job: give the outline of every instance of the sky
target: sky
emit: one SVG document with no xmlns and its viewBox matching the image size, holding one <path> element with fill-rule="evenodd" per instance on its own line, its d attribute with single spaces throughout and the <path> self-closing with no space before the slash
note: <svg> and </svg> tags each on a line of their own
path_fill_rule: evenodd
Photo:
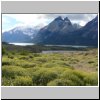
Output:
<svg viewBox="0 0 100 100">
<path fill-rule="evenodd" d="M 60 16 L 63 18 L 68 17 L 72 23 L 76 23 L 82 26 L 83 26 L 88 22 L 97 16 L 97 14 L 2 14 L 2 32 L 10 30 L 16 27 L 22 26 L 31 27 L 35 27 L 37 26 L 41 28 L 47 25 L 57 17 Z"/>
</svg>

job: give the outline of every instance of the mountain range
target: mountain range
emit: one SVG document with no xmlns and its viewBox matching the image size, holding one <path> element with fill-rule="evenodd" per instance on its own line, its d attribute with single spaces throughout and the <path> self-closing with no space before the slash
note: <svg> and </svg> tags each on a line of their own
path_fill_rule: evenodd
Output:
<svg viewBox="0 0 100 100">
<path fill-rule="evenodd" d="M 72 22 L 67 18 L 69 17 L 67 17 L 63 19 L 62 18 L 61 16 L 60 16 L 56 18 L 50 23 L 46 26 L 39 29 L 33 28 L 22 28 L 18 27 L 11 30 L 3 33 L 2 36 L 2 40 L 6 42 L 32 42 L 38 44 L 42 44 L 59 45 L 77 45 L 94 46 L 98 46 L 98 16 L 97 16 L 92 20 L 90 21 L 84 26 L 83 27 L 77 24 L 72 24 Z"/>
<path fill-rule="evenodd" d="M 24 43 L 31 42 L 32 41 L 34 37 L 37 33 L 39 29 L 38 28 L 28 27 L 20 26 L 22 27 L 14 27 L 16 28 L 9 30 L 11 31 L 7 31 L 2 34 L 2 40 L 3 42 L 7 42 L 10 43 L 8 42 L 12 43 L 10 42 L 17 43 L 22 43 L 26 42 Z"/>
</svg>

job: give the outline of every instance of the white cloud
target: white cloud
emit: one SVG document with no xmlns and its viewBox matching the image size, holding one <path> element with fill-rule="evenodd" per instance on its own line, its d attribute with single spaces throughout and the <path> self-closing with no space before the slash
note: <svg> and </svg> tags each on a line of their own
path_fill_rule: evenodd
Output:
<svg viewBox="0 0 100 100">
<path fill-rule="evenodd" d="M 14 19 L 16 19 L 16 21 L 18 21 L 24 25 L 31 25 L 35 26 L 41 24 L 39 23 L 43 23 L 45 26 L 46 22 L 45 24 L 46 20 L 45 18 L 44 20 L 44 16 L 46 15 L 42 14 L 7 14 L 5 15 Z"/>
<path fill-rule="evenodd" d="M 87 23 L 84 21 L 80 21 L 79 25 L 80 24 L 82 26 L 83 26 Z"/>
<path fill-rule="evenodd" d="M 72 21 L 70 22 L 81 24 L 79 25 L 83 26 L 89 21 L 93 19 L 97 14 L 3 14 L 2 19 L 2 23 L 3 29 L 2 29 L 3 31 L 11 29 L 18 26 L 31 26 L 35 27 L 36 26 L 43 27 L 49 23 L 57 17 L 60 16 L 64 17 L 63 18 L 67 17 Z M 6 24 L 6 29 L 5 27 Z"/>
</svg>

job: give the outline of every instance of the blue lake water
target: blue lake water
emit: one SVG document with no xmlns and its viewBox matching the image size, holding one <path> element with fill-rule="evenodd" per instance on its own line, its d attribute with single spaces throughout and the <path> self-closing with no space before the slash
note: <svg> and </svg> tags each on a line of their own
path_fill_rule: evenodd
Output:
<svg viewBox="0 0 100 100">
<path fill-rule="evenodd" d="M 81 48 L 85 48 L 89 46 L 84 46 L 72 45 L 44 45 L 47 46 L 55 46 L 66 47 L 70 47 Z M 10 44 L 22 46 L 35 45 L 34 43 L 8 43 Z"/>
<path fill-rule="evenodd" d="M 52 53 L 67 53 L 76 52 L 74 49 L 74 51 L 66 50 L 68 51 L 64 50 L 48 50 L 46 51 L 42 51 L 43 54 Z M 64 47 L 68 47 L 81 48 L 87 48 L 89 46 L 85 46 L 71 45 L 44 45 L 47 46 L 55 46 Z M 8 43 L 11 44 L 21 46 L 31 46 L 36 44 L 33 43 Z M 82 52 L 83 51 L 79 51 L 77 52 Z"/>
<path fill-rule="evenodd" d="M 8 43 L 11 44 L 20 46 L 24 46 L 35 45 L 34 43 Z"/>
<path fill-rule="evenodd" d="M 85 51 L 74 51 L 76 50 L 72 51 L 68 50 L 67 51 L 63 50 L 49 50 L 47 51 L 42 51 L 43 54 L 54 53 L 67 53 L 80 52 L 81 53 Z"/>
</svg>

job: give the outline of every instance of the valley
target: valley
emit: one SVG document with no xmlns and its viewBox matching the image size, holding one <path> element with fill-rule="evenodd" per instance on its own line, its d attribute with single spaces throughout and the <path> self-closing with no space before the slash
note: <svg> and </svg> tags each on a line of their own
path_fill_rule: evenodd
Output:
<svg viewBox="0 0 100 100">
<path fill-rule="evenodd" d="M 99 62 L 98 55 L 98 22 L 98 14 L 85 14 L 81 13 L 83 14 L 31 14 L 27 14 L 28 17 L 29 15 L 29 19 L 24 20 L 23 15 L 23 14 L 17 16 L 12 14 L 11 13 L 10 18 L 4 14 L 2 17 L 6 21 L 2 23 L 2 68 L 1 66 L 2 72 L 2 86 L 98 86 L 98 65 L 99 67 L 98 60 Z M 20 20 L 21 17 L 22 19 Z"/>
<path fill-rule="evenodd" d="M 36 45 L 32 46 L 17 46 L 3 43 L 2 58 L 2 85 L 5 86 L 97 86 L 98 84 L 98 49 L 96 48 L 71 48 L 66 47 L 40 46 Z M 51 50 L 55 50 L 68 51 L 66 52 L 60 52 L 62 53 L 56 52 L 46 53 L 42 53 L 43 50 L 47 50 L 46 51 Z M 72 53 L 71 51 L 72 49 Z"/>
</svg>

